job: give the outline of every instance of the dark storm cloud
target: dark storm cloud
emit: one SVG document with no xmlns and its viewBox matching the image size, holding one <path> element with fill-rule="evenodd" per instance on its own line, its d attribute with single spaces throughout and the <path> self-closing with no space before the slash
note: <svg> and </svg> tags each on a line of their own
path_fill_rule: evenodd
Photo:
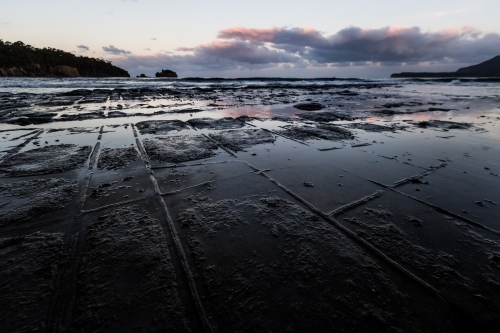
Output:
<svg viewBox="0 0 500 333">
<path fill-rule="evenodd" d="M 213 43 L 202 45 L 195 49 L 195 53 L 200 55 L 205 54 L 238 62 L 250 64 L 288 63 L 292 63 L 300 61 L 300 57 L 298 56 L 282 50 L 276 50 L 260 43 L 245 41 L 214 41 Z"/>
<path fill-rule="evenodd" d="M 469 27 L 461 29 L 451 29 L 435 32 L 423 32 L 417 27 L 386 27 L 378 29 L 364 29 L 357 27 L 346 28 L 332 35 L 325 35 L 313 29 L 288 28 L 259 29 L 236 28 L 221 30 L 218 37 L 220 38 L 258 43 L 264 42 L 287 52 L 299 54 L 307 61 L 315 60 L 319 63 L 369 62 L 391 63 L 396 62 L 448 61 L 452 60 L 462 62 L 475 61 L 478 56 L 495 55 L 500 53 L 500 35 L 496 33 L 484 34 Z"/>
<path fill-rule="evenodd" d="M 294 67 L 361 66 L 376 64 L 393 66 L 408 63 L 412 64 L 426 62 L 435 64 L 472 63 L 485 60 L 500 53 L 500 35 L 496 33 L 483 33 L 470 27 L 459 29 L 451 29 L 434 32 L 423 32 L 419 27 L 386 27 L 378 29 L 364 29 L 357 27 L 350 27 L 343 29 L 332 35 L 328 35 L 311 28 L 289 28 L 253 29 L 236 27 L 219 31 L 218 38 L 210 43 L 192 47 L 181 47 L 177 49 L 178 54 L 168 54 L 162 53 L 153 55 L 133 56 L 128 51 L 120 50 L 111 45 L 104 51 L 117 55 L 127 55 L 112 61 L 125 68 L 154 67 L 180 67 L 188 69 L 221 70 L 270 68 L 279 66 Z"/>
<path fill-rule="evenodd" d="M 116 55 L 123 55 L 132 54 L 130 53 L 132 52 L 121 49 L 120 49 L 112 45 L 107 46 L 103 46 L 102 49 L 107 53 L 113 54 Z"/>
<path fill-rule="evenodd" d="M 225 29 L 219 32 L 218 38 L 229 40 L 230 39 L 254 42 L 265 42 L 275 44 L 288 45 L 303 46 L 301 47 L 316 45 L 320 45 L 324 43 L 324 37 L 321 33 L 314 29 L 308 28 L 293 28 L 253 29 L 238 27 Z"/>
<path fill-rule="evenodd" d="M 77 45 L 77 48 L 81 51 L 89 51 L 89 47 L 84 45 Z"/>
</svg>

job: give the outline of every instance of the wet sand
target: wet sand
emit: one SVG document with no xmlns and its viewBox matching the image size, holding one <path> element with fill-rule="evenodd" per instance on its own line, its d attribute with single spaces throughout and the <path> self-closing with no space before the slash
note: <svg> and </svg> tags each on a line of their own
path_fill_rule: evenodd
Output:
<svg viewBox="0 0 500 333">
<path fill-rule="evenodd" d="M 361 82 L 310 84 L 290 82 L 261 85 L 215 85 L 180 87 L 147 86 L 33 91 L 26 89 L 0 90 L 0 294 L 5 306 L 0 307 L 1 331 L 124 332 L 495 332 L 500 326 L 500 107 L 500 89 L 483 85 L 416 84 L 409 81 Z"/>
</svg>

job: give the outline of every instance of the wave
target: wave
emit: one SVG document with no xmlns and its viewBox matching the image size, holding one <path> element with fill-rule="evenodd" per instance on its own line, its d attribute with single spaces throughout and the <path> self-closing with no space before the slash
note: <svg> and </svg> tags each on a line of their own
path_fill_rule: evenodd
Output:
<svg viewBox="0 0 500 333">
<path fill-rule="evenodd" d="M 0 78 L 0 91 L 6 92 L 20 92 L 43 93 L 77 89 L 111 89 L 115 88 L 132 89 L 148 88 L 163 89 L 218 89 L 222 90 L 243 89 L 348 89 L 353 88 L 364 89 L 388 86 L 397 86 L 406 84 L 417 85 L 496 86 L 500 83 L 500 78 L 390 78 L 376 79 L 354 78 L 292 78 L 270 77 L 235 78 L 213 78 L 193 77 L 173 79 L 169 78 L 48 78 L 11 78 Z"/>
</svg>

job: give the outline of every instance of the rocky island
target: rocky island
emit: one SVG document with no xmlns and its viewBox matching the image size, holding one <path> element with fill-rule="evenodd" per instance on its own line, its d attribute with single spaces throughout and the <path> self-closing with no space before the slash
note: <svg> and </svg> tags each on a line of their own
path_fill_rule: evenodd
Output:
<svg viewBox="0 0 500 333">
<path fill-rule="evenodd" d="M 174 71 L 170 70 L 163 70 L 162 68 L 161 72 L 158 72 L 154 75 L 157 77 L 162 77 L 177 78 L 178 76 Z"/>
<path fill-rule="evenodd" d="M 53 48 L 46 48 L 40 49 L 24 43 L 20 41 L 12 43 L 0 40 L 0 77 L 4 77 L 8 76 L 15 77 L 116 77 L 130 77 L 129 73 L 105 60 L 76 55 Z"/>
<path fill-rule="evenodd" d="M 500 77 L 500 55 L 498 55 L 493 58 L 479 64 L 466 67 L 458 69 L 456 72 L 405 72 L 393 74 L 392 73 L 391 78 L 425 78 L 448 77 Z"/>
</svg>

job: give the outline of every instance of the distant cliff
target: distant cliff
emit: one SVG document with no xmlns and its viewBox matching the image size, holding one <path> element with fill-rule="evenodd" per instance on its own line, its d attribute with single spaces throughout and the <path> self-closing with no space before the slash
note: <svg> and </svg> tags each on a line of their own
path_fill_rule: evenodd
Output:
<svg viewBox="0 0 500 333">
<path fill-rule="evenodd" d="M 43 77 L 130 77 L 129 73 L 122 69 L 113 65 L 107 60 L 79 56 L 53 48 L 46 48 L 40 49 L 23 43 L 19 41 L 14 43 L 6 42 L 0 40 L 0 76 Z"/>
<path fill-rule="evenodd" d="M 406 72 L 394 74 L 391 75 L 391 78 L 425 78 L 448 77 L 500 77 L 500 55 L 491 59 L 476 65 L 466 67 L 459 69 L 455 72 Z"/>
</svg>

